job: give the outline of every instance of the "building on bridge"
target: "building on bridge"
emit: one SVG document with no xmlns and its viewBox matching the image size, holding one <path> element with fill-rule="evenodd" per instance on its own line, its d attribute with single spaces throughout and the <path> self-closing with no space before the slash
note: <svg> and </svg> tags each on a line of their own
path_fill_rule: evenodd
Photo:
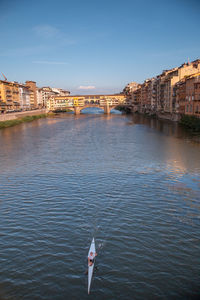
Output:
<svg viewBox="0 0 200 300">
<path fill-rule="evenodd" d="M 115 94 L 111 95 L 89 95 L 67 96 L 53 96 L 48 99 L 47 104 L 47 108 L 49 111 L 53 111 L 70 109 L 74 111 L 76 113 L 74 114 L 78 114 L 82 111 L 81 110 L 87 107 L 98 107 L 104 109 L 105 114 L 106 113 L 110 113 L 110 110 L 114 108 L 119 105 L 125 105 L 126 103 L 126 97 L 122 94 Z"/>
</svg>

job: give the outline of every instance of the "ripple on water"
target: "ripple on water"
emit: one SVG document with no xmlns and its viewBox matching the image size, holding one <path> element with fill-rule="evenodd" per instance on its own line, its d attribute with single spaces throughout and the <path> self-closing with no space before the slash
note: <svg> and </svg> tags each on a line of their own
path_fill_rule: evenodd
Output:
<svg viewBox="0 0 200 300">
<path fill-rule="evenodd" d="M 0 132 L 1 151 L 0 156 L 0 225 L 1 229 L 0 262 L 0 299 L 8 300 L 28 299 L 87 299 L 87 278 L 84 274 L 87 266 L 87 255 L 92 236 L 95 235 L 98 254 L 96 262 L 98 269 L 95 273 L 92 285 L 92 296 L 96 299 L 184 299 L 184 294 L 191 298 L 199 289 L 199 257 L 200 247 L 199 240 L 200 218 L 199 185 L 200 179 L 199 175 L 200 167 L 199 155 L 200 145 L 195 145 L 175 136 L 159 131 L 159 124 L 149 125 L 147 121 L 130 120 L 125 116 L 83 115 L 79 117 L 68 115 L 45 120 L 41 120 L 15 128 L 10 128 Z"/>
</svg>

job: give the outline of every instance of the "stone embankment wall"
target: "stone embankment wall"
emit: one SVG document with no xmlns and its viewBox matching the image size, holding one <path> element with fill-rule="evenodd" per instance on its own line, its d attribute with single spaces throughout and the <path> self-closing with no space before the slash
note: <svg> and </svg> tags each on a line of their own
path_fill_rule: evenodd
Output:
<svg viewBox="0 0 200 300">
<path fill-rule="evenodd" d="M 169 120 L 172 121 L 176 122 L 180 121 L 181 117 L 181 116 L 180 114 L 170 113 L 158 113 L 156 114 L 159 119 Z"/>
<path fill-rule="evenodd" d="M 41 110 L 36 110 L 20 112 L 9 113 L 7 114 L 0 114 L 0 122 L 2 121 L 15 120 L 13 119 L 21 118 L 26 116 L 30 116 L 43 114 L 48 113 L 48 110 L 46 109 L 39 109 Z"/>
<path fill-rule="evenodd" d="M 176 122 L 180 121 L 181 117 L 181 114 L 176 113 L 160 112 L 149 110 L 147 110 L 143 111 L 136 106 L 132 107 L 130 107 L 130 111 L 131 109 L 132 113 L 136 113 L 145 114 L 151 116 L 155 116 L 159 119 L 169 120 L 172 121 Z"/>
</svg>

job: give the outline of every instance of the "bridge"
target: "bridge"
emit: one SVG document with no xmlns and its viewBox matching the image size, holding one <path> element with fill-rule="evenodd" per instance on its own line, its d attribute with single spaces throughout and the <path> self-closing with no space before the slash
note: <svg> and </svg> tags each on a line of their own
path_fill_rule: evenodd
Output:
<svg viewBox="0 0 200 300">
<path fill-rule="evenodd" d="M 54 96 L 50 98 L 47 102 L 47 109 L 50 111 L 65 111 L 68 109 L 72 110 L 76 115 L 80 114 L 83 109 L 88 108 L 95 107 L 103 109 L 105 114 L 110 114 L 110 111 L 116 107 L 120 105 L 126 105 L 126 99 L 124 95 L 122 94 L 116 94 L 112 95 L 92 95 L 70 96 Z"/>
<path fill-rule="evenodd" d="M 80 114 L 83 109 L 88 108 L 92 108 L 94 107 L 103 109 L 105 114 L 110 114 L 110 111 L 115 108 L 115 107 L 119 105 L 120 104 L 115 105 L 111 105 L 107 104 L 107 105 L 94 104 L 90 103 L 92 104 L 85 104 L 81 106 L 73 106 L 68 108 L 72 110 L 73 110 L 76 115 Z"/>
</svg>

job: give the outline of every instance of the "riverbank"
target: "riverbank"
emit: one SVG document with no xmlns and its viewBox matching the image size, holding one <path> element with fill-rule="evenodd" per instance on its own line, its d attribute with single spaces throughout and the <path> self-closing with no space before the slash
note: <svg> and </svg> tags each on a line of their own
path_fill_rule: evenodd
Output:
<svg viewBox="0 0 200 300">
<path fill-rule="evenodd" d="M 121 105 L 115 108 L 122 112 L 128 114 L 135 114 L 142 115 L 146 117 L 161 120 L 165 120 L 174 123 L 174 122 L 179 124 L 184 128 L 189 131 L 190 131 L 191 134 L 195 135 L 200 136 L 200 118 L 190 115 L 183 115 L 172 113 L 154 113 L 149 111 L 147 112 L 138 112 L 140 111 L 133 112 L 131 108 L 132 107 L 128 107 Z"/>
<path fill-rule="evenodd" d="M 10 127 L 26 122 L 30 122 L 37 119 L 44 118 L 48 117 L 50 114 L 46 113 L 45 114 L 33 115 L 26 116 L 19 118 L 9 120 L 5 121 L 0 121 L 0 129 Z"/>
<path fill-rule="evenodd" d="M 132 111 L 131 108 L 123 105 L 119 105 L 115 107 L 115 109 L 121 111 L 123 113 L 129 114 L 133 112 Z"/>
<path fill-rule="evenodd" d="M 185 115 L 183 116 L 182 116 L 179 122 L 180 125 L 187 129 L 192 133 L 196 135 L 200 135 L 200 118 L 198 118 L 194 116 Z"/>
</svg>

